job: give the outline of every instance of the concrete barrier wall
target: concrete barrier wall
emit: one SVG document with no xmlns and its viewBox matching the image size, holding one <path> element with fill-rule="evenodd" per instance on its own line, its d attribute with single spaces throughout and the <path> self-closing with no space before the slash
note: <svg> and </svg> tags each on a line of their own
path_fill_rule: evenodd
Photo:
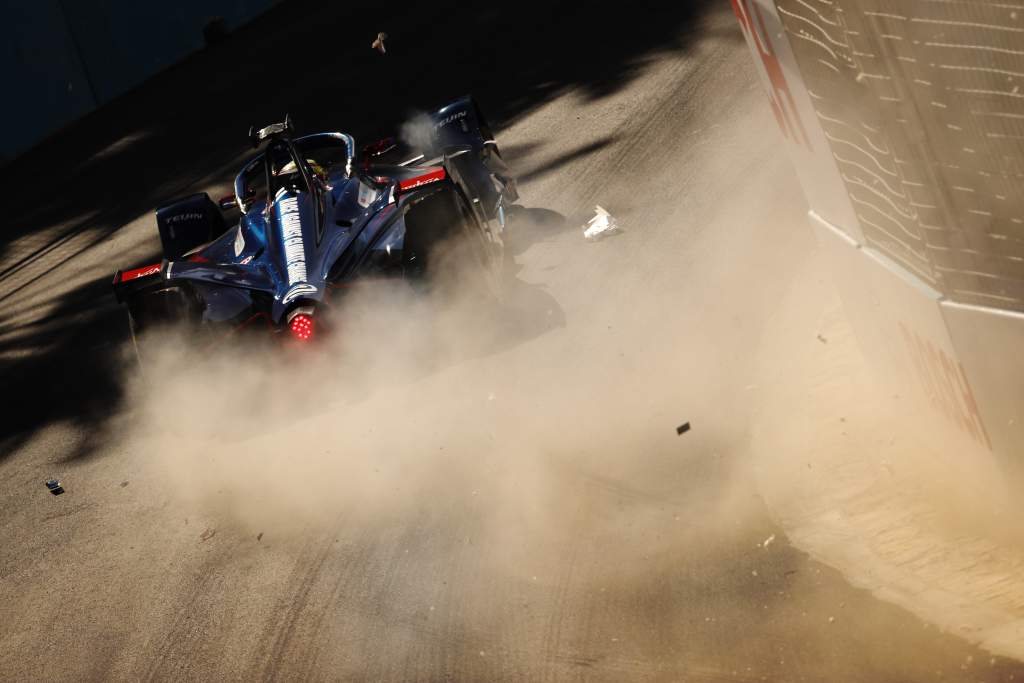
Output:
<svg viewBox="0 0 1024 683">
<path fill-rule="evenodd" d="M 995 459 L 1003 468 L 1018 471 L 1024 462 L 1024 360 L 1018 350 L 1024 342 L 1024 14 L 1005 4 L 985 1 L 922 3 L 899 0 L 834 0 L 828 3 L 797 0 L 732 0 L 812 210 L 811 217 L 861 347 L 889 387 L 913 386 L 920 406 L 938 424 L 967 436 L 981 459 Z"/>
<path fill-rule="evenodd" d="M 221 17 L 230 31 L 269 8 L 276 0 L 181 0 L 170 3 L 137 2 L 130 0 L 32 0 L 0 0 L 0 11 L 4 18 L 3 45 L 0 49 L 0 83 L 8 105 L 0 109 L 0 122 L 5 132 L 0 138 L 0 161 L 9 161 L 42 139 L 204 46 L 203 28 L 213 17 Z"/>
<path fill-rule="evenodd" d="M 941 311 L 952 339 L 965 381 L 969 380 L 978 413 L 982 416 L 993 450 L 1007 457 L 1019 475 L 1024 467 L 1024 336 L 1024 315 L 1015 312 L 1001 311 L 943 301 Z"/>
</svg>

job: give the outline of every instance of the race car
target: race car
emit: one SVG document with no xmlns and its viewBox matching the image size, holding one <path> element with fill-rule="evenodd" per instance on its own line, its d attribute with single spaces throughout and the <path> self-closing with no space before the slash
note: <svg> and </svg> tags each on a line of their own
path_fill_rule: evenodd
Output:
<svg viewBox="0 0 1024 683">
<path fill-rule="evenodd" d="M 261 329 L 296 342 L 309 342 L 317 333 L 322 310 L 331 306 L 347 284 L 366 276 L 399 277 L 424 283 L 443 262 L 433 260 L 437 246 L 457 242 L 459 265 L 480 276 L 466 284 L 497 295 L 501 284 L 504 230 L 509 209 L 518 198 L 515 181 L 475 101 L 466 96 L 432 113 L 415 145 L 390 138 L 357 149 L 353 136 L 338 131 L 296 136 L 292 119 L 249 131 L 250 141 L 259 152 L 244 165 L 234 181 L 234 193 L 216 205 L 205 192 L 174 201 L 155 210 L 164 259 L 159 263 L 116 272 L 113 283 L 116 299 L 126 305 L 132 339 L 138 351 L 140 336 L 164 323 L 188 323 L 206 339 L 218 339 L 241 329 Z M 237 224 L 225 217 L 238 213 Z"/>
</svg>

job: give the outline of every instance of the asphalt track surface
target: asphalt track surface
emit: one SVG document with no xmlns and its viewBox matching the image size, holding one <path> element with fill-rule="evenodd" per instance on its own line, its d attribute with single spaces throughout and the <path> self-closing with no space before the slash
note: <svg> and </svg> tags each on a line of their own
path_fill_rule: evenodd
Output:
<svg viewBox="0 0 1024 683">
<path fill-rule="evenodd" d="M 1024 674 L 1017 663 L 987 655 L 848 584 L 789 545 L 762 505 L 744 459 L 755 348 L 795 271 L 815 256 L 797 185 L 781 150 L 741 35 L 727 5 L 695 4 L 609 13 L 549 4 L 366 10 L 290 2 L 91 117 L 4 169 L 10 215 L 0 249 L 4 415 L 0 475 L 0 678 L 6 680 L 538 680 L 839 681 L 1011 680 Z M 139 422 L 121 316 L 108 292 L 111 272 L 156 254 L 151 208 L 164 198 L 198 189 L 225 189 L 249 123 L 292 113 L 302 129 L 346 128 L 364 140 L 401 122 L 407 114 L 466 92 L 478 95 L 521 178 L 524 208 L 511 236 L 516 314 L 494 343 L 407 379 L 391 377 L 369 398 L 319 410 L 297 431 L 364 435 L 310 471 L 292 459 L 304 479 L 283 504 L 257 456 L 264 444 L 288 443 L 297 427 L 272 421 L 208 473 L 189 459 L 199 437 L 180 445 L 189 476 L 173 469 L 173 434 L 124 436 Z M 613 211 L 626 232 L 593 245 L 584 242 L 579 225 L 596 202 Z M 381 28 L 392 34 L 386 57 L 368 47 Z M 67 486 L 64 496 L 50 496 L 42 482 L 56 473 Z M 189 497 L 182 480 L 207 494 Z"/>
</svg>

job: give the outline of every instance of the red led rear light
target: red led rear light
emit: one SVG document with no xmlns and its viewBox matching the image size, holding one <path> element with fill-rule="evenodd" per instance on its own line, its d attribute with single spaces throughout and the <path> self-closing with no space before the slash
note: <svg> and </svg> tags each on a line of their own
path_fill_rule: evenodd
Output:
<svg viewBox="0 0 1024 683">
<path fill-rule="evenodd" d="M 314 323 L 312 317 L 304 313 L 300 313 L 291 319 L 290 324 L 290 329 L 293 337 L 301 341 L 306 341 L 312 338 L 314 330 Z"/>
</svg>

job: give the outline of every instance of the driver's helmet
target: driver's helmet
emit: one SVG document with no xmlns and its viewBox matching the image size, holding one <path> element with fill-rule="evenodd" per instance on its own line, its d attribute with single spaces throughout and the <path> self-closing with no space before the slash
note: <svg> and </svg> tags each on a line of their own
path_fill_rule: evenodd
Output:
<svg viewBox="0 0 1024 683">
<path fill-rule="evenodd" d="M 327 177 L 327 172 L 325 168 L 311 159 L 306 159 L 307 164 L 316 176 L 322 181 L 326 181 Z M 294 161 L 290 161 L 275 173 L 275 176 L 285 176 L 298 171 Z"/>
</svg>

